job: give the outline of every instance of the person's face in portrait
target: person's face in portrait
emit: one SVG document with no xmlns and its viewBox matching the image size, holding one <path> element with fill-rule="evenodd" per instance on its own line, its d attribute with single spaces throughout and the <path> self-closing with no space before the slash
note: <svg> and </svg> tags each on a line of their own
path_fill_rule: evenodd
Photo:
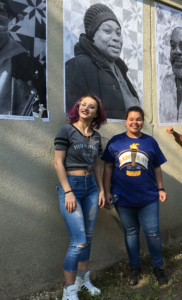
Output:
<svg viewBox="0 0 182 300">
<path fill-rule="evenodd" d="M 79 117 L 85 120 L 92 119 L 96 118 L 98 114 L 98 106 L 96 101 L 90 97 L 84 97 L 79 104 L 79 108 L 78 113 L 79 113 Z"/>
<path fill-rule="evenodd" d="M 103 22 L 95 33 L 93 38 L 94 44 L 94 45 L 98 47 L 101 52 L 103 53 L 107 60 L 112 62 L 119 58 L 122 48 L 123 41 L 122 38 L 121 33 L 121 29 L 118 24 L 114 21 L 113 20 L 110 20 Z"/>
<path fill-rule="evenodd" d="M 6 17 L 0 16 L 0 49 L 4 46 L 9 38 L 9 32 L 8 28 L 9 24 L 9 20 Z"/>
<path fill-rule="evenodd" d="M 139 134 L 140 134 L 141 129 L 143 128 L 144 122 L 143 118 L 140 112 L 131 111 L 131 113 L 130 111 L 126 120 L 126 125 L 129 132 L 136 135 Z"/>
<path fill-rule="evenodd" d="M 182 79 L 182 28 L 177 28 L 175 29 L 174 29 L 172 34 L 170 43 L 171 47 L 170 58 L 174 75 L 177 77 L 181 77 Z"/>
</svg>

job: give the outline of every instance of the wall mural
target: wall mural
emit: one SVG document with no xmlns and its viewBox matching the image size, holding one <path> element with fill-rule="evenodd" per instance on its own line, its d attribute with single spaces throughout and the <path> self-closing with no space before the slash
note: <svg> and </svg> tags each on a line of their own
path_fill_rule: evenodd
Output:
<svg viewBox="0 0 182 300">
<path fill-rule="evenodd" d="M 157 80 L 158 102 L 158 119 L 159 124 L 164 126 L 169 125 L 182 125 L 182 57 L 182 12 L 165 6 L 157 3 L 155 3 L 156 27 L 156 34 L 157 68 Z"/>
<path fill-rule="evenodd" d="M 34 117 L 38 117 L 38 113 L 42 110 L 42 121 L 49 121 L 46 85 L 46 0 L 0 0 L 0 119 L 34 120 Z"/>
<path fill-rule="evenodd" d="M 124 115 L 127 109 L 134 105 L 143 106 L 143 0 L 129 0 L 84 0 L 63 0 L 64 28 L 64 52 L 65 74 L 65 95 L 64 110 L 68 111 L 80 97 L 90 94 L 95 94 L 100 98 L 104 105 L 108 121 L 117 122 L 124 122 Z"/>
</svg>

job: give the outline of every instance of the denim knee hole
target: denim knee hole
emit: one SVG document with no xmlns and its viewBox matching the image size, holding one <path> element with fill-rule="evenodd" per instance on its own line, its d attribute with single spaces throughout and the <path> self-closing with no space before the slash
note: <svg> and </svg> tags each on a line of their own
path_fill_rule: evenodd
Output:
<svg viewBox="0 0 182 300">
<path fill-rule="evenodd" d="M 88 232 L 86 238 L 86 244 L 90 244 L 92 240 L 93 232 L 93 228 L 91 228 Z"/>
<path fill-rule="evenodd" d="M 83 214 L 81 208 L 79 204 L 77 204 L 77 206 L 75 210 L 75 212 L 79 218 L 83 218 Z"/>
<path fill-rule="evenodd" d="M 124 228 L 127 236 L 132 236 L 140 234 L 138 233 L 140 232 L 136 229 L 130 228 L 128 228 L 125 226 Z"/>
<path fill-rule="evenodd" d="M 83 231 L 85 230 L 83 225 L 81 225 L 80 230 L 81 232 L 85 232 Z"/>
<path fill-rule="evenodd" d="M 80 244 L 75 247 L 79 248 L 85 248 L 86 247 L 86 243 L 82 244 Z"/>
<path fill-rule="evenodd" d="M 152 239 L 156 241 L 156 240 L 160 240 L 160 234 L 158 234 L 154 233 L 151 237 L 152 237 Z"/>
</svg>

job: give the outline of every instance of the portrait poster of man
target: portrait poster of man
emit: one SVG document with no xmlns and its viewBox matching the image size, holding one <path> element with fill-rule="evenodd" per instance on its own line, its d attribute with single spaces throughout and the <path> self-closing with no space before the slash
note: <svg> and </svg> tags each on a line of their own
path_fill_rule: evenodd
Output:
<svg viewBox="0 0 182 300">
<path fill-rule="evenodd" d="M 157 80 L 158 114 L 158 121 L 160 126 L 175 125 L 182 125 L 182 12 L 160 4 L 155 3 L 156 27 L 156 43 L 157 71 Z"/>
<path fill-rule="evenodd" d="M 46 0 L 0 0 L 0 119 L 34 120 L 34 117 L 41 115 L 43 121 L 49 121 L 47 94 L 46 81 Z"/>
<path fill-rule="evenodd" d="M 75 103 L 79 98 L 92 93 L 100 98 L 104 106 L 108 121 L 115 122 L 124 122 L 124 116 L 127 109 L 134 105 L 143 106 L 143 1 L 131 0 L 112 0 L 108 1 L 100 0 L 63 0 L 64 30 L 64 47 L 65 83 L 64 112 L 68 111 Z"/>
</svg>

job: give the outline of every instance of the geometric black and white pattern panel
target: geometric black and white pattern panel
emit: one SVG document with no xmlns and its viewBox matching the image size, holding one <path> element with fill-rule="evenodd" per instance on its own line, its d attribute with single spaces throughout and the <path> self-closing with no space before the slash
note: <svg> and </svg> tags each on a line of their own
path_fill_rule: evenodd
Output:
<svg viewBox="0 0 182 300">
<path fill-rule="evenodd" d="M 125 62 L 129 69 L 128 75 L 136 91 L 143 106 L 143 0 L 83 0 L 63 0 L 64 31 L 64 62 L 74 57 L 74 46 L 78 41 L 80 34 L 85 32 L 84 28 L 83 19 L 86 10 L 92 5 L 97 3 L 101 3 L 107 5 L 114 12 L 118 19 L 120 23 L 122 28 L 123 40 L 123 48 L 120 56 Z"/>
<path fill-rule="evenodd" d="M 16 17 L 11 19 L 10 28 L 10 33 L 13 38 L 17 41 L 21 43 L 21 45 L 35 57 L 37 57 L 46 70 L 46 0 L 12 0 L 12 7 L 14 6 L 15 9 L 24 16 L 23 22 Z"/>
</svg>

